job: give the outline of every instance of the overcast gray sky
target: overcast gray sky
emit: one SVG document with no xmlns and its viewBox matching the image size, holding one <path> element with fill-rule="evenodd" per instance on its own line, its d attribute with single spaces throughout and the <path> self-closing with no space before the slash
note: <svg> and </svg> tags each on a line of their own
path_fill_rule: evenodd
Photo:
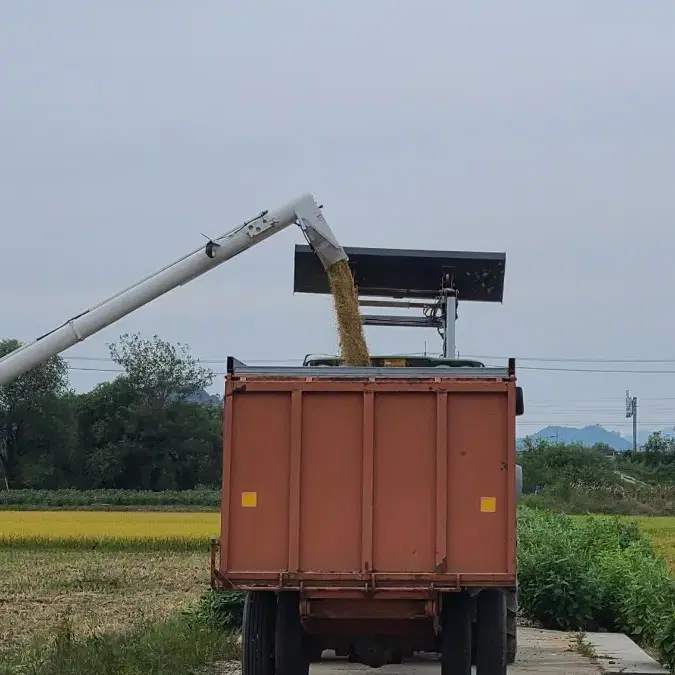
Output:
<svg viewBox="0 0 675 675">
<path fill-rule="evenodd" d="M 520 369 L 528 410 L 519 430 L 531 432 L 548 423 L 599 423 L 627 432 L 623 398 L 626 387 L 641 398 L 641 422 L 660 427 L 675 423 L 675 349 L 673 345 L 675 118 L 675 3 L 635 0 L 466 2 L 420 0 L 262 1 L 201 0 L 112 2 L 4 0 L 0 25 L 0 179 L 2 335 L 28 340 L 195 247 L 206 233 L 214 237 L 263 209 L 276 207 L 308 190 L 316 195 L 332 228 L 345 245 L 507 251 L 505 302 L 500 306 L 461 304 L 457 338 L 461 354 L 509 357 L 672 358 L 674 363 L 602 364 L 521 361 L 523 367 L 670 370 L 672 374 L 584 373 Z M 158 333 L 167 340 L 187 343 L 203 359 L 287 360 L 336 349 L 330 298 L 292 295 L 293 245 L 303 240 L 294 227 L 67 351 L 65 356 L 107 357 L 106 344 L 124 332 Z M 376 328 L 367 331 L 372 352 L 440 350 L 435 331 Z M 72 385 L 84 390 L 109 373 L 72 371 Z M 72 366 L 111 367 L 73 360 Z"/>
</svg>

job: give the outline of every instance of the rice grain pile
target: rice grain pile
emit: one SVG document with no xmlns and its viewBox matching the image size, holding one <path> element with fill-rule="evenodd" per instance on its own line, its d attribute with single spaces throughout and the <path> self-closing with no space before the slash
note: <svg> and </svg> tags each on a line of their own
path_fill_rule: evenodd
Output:
<svg viewBox="0 0 675 675">
<path fill-rule="evenodd" d="M 353 276 L 347 261 L 342 260 L 330 266 L 327 271 L 331 291 L 333 298 L 338 330 L 339 344 L 341 356 L 345 365 L 359 367 L 371 365 L 363 327 Z"/>
</svg>

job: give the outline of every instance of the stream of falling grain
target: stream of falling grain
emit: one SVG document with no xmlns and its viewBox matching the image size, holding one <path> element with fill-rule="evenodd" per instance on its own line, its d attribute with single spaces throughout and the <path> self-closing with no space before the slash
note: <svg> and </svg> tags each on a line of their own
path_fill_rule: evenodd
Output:
<svg viewBox="0 0 675 675">
<path fill-rule="evenodd" d="M 371 365 L 363 327 L 354 280 L 348 262 L 343 260 L 335 263 L 326 269 L 333 298 L 338 330 L 340 353 L 345 365 L 359 367 Z"/>
</svg>

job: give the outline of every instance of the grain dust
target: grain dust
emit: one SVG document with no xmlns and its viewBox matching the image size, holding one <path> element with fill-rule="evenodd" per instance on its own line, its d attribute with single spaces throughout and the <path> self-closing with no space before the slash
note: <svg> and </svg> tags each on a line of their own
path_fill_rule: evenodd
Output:
<svg viewBox="0 0 675 675">
<path fill-rule="evenodd" d="M 357 294 L 352 273 L 347 261 L 341 260 L 327 268 L 327 273 L 333 298 L 338 330 L 339 344 L 341 356 L 345 365 L 359 367 L 371 365 L 361 316 L 359 308 Z"/>
</svg>

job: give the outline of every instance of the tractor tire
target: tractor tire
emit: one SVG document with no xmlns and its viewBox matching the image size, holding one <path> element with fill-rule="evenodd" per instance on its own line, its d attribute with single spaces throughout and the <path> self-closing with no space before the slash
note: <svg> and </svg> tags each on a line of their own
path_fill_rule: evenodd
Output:
<svg viewBox="0 0 675 675">
<path fill-rule="evenodd" d="M 301 620 L 299 605 L 299 592 L 281 592 L 278 596 L 275 643 L 275 655 L 276 675 L 309 675 L 310 657 L 305 642 L 305 635 Z"/>
<path fill-rule="evenodd" d="M 247 593 L 244 606 L 242 626 L 242 675 L 275 675 L 275 627 L 277 603 L 275 594 L 271 592 L 259 591 L 252 591 Z"/>
<path fill-rule="evenodd" d="M 471 599 L 466 593 L 458 592 L 444 595 L 441 622 L 441 675 L 471 675 Z"/>
<path fill-rule="evenodd" d="M 477 599 L 476 650 L 476 675 L 507 675 L 507 637 L 506 602 L 505 593 L 499 589 L 486 589 L 479 593 Z"/>
<path fill-rule="evenodd" d="M 517 656 L 518 641 L 517 643 L 517 623 L 518 601 L 518 593 L 517 589 L 510 589 L 505 591 L 507 614 L 507 622 L 506 626 L 507 640 L 506 650 L 507 652 L 507 663 L 512 665 L 515 661 Z"/>
<path fill-rule="evenodd" d="M 476 623 L 474 620 L 471 625 L 471 662 L 472 666 L 476 666 L 476 652 L 477 648 L 476 627 Z"/>
<path fill-rule="evenodd" d="M 316 663 L 321 662 L 324 649 L 319 645 L 313 645 L 310 643 L 307 647 L 310 663 Z"/>
</svg>

